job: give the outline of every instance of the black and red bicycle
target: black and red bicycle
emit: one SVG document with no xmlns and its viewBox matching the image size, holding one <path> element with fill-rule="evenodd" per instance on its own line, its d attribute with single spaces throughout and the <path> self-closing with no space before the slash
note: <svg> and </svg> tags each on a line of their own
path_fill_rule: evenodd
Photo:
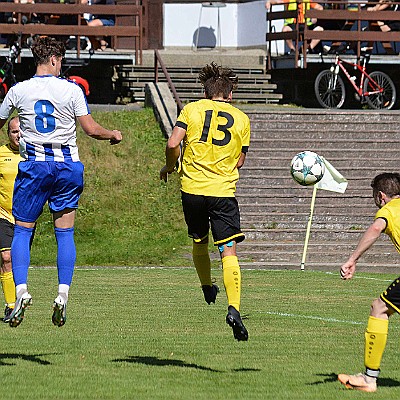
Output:
<svg viewBox="0 0 400 400">
<path fill-rule="evenodd" d="M 325 108 L 341 108 L 345 102 L 346 98 L 346 90 L 342 75 L 348 80 L 355 91 L 355 96 L 362 104 L 366 104 L 373 109 L 390 109 L 396 104 L 396 88 L 391 78 L 385 72 L 377 71 L 367 73 L 366 69 L 370 56 L 366 53 L 360 63 L 355 63 L 341 59 L 339 55 L 336 55 L 333 63 L 329 70 L 324 70 L 319 73 L 315 80 L 314 87 L 316 97 L 319 104 Z"/>
</svg>

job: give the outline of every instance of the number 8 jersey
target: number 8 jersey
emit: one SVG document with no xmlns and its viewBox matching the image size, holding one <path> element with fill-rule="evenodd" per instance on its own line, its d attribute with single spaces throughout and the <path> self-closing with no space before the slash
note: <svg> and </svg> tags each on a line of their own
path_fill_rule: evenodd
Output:
<svg viewBox="0 0 400 400">
<path fill-rule="evenodd" d="M 18 111 L 21 129 L 20 152 L 23 158 L 36 161 L 79 161 L 78 149 L 76 143 L 76 117 L 90 114 L 86 99 L 79 86 L 70 81 L 50 75 L 35 76 L 30 79 L 14 85 L 7 94 L 0 108 L 0 119 L 7 119 L 15 109 Z"/>
<path fill-rule="evenodd" d="M 177 120 L 176 125 L 186 130 L 182 153 L 181 178 L 181 191 L 191 194 L 219 197 L 233 197 L 236 189 L 236 183 L 239 178 L 239 173 L 236 167 L 241 154 L 247 152 L 250 141 L 250 122 L 247 115 L 227 102 L 215 100 L 203 99 L 186 105 L 181 112 Z"/>
</svg>

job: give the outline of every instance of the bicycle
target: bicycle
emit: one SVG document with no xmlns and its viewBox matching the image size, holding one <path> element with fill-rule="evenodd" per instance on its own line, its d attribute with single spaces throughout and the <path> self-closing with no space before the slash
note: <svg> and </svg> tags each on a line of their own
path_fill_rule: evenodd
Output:
<svg viewBox="0 0 400 400">
<path fill-rule="evenodd" d="M 21 51 L 21 50 L 17 41 L 10 46 L 9 53 L 6 57 L 5 61 L 0 69 L 0 100 L 3 100 L 8 91 L 11 86 L 17 83 L 16 77 L 14 73 L 14 65 Z"/>
<path fill-rule="evenodd" d="M 391 109 L 394 105 L 396 101 L 396 88 L 391 78 L 383 72 L 377 71 L 367 73 L 366 69 L 370 56 L 369 54 L 364 55 L 362 62 L 358 63 L 351 62 L 341 59 L 337 53 L 334 62 L 329 70 L 324 70 L 319 73 L 315 79 L 314 88 L 315 94 L 319 104 L 325 108 L 341 108 L 345 102 L 346 98 L 346 91 L 344 81 L 339 73 L 342 71 L 344 75 L 351 84 L 356 93 L 356 97 L 362 104 L 366 104 L 373 109 Z M 361 74 L 359 78 L 359 84 L 357 84 L 357 77 L 349 72 L 350 66 Z"/>
</svg>

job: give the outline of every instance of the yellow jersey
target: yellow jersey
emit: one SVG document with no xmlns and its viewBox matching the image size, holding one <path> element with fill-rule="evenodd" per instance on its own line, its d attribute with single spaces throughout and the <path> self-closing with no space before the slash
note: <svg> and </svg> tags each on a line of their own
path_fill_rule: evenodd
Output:
<svg viewBox="0 0 400 400">
<path fill-rule="evenodd" d="M 287 5 L 287 10 L 293 11 L 298 9 L 299 13 L 298 14 L 298 20 L 299 24 L 304 24 L 306 20 L 305 15 L 306 11 L 310 9 L 311 8 L 315 8 L 316 3 L 314 2 L 310 2 L 310 0 L 303 0 L 303 1 L 300 5 L 296 2 L 289 2 Z M 288 18 L 284 20 L 284 25 L 290 25 L 296 23 L 296 19 L 294 18 Z M 312 25 L 312 21 L 309 17 L 307 20 L 307 25 Z"/>
<path fill-rule="evenodd" d="M 236 186 L 239 176 L 237 165 L 242 152 L 246 153 L 250 143 L 250 121 L 247 115 L 226 101 L 203 99 L 198 101 L 187 104 L 180 113 L 176 125 L 186 130 L 186 135 L 183 142 L 181 171 L 180 171 L 182 191 L 190 194 L 220 197 L 234 197 Z"/>
<path fill-rule="evenodd" d="M 400 198 L 396 198 L 391 200 L 376 213 L 375 219 L 379 218 L 383 218 L 387 223 L 386 228 L 384 232 L 389 236 L 395 247 L 398 252 L 400 252 Z"/>
<path fill-rule="evenodd" d="M 18 151 L 12 150 L 9 144 L 0 146 L 0 217 L 9 221 L 14 224 L 15 222 L 12 212 L 12 199 L 15 179 L 18 171 L 18 165 L 21 160 L 23 160 Z"/>
</svg>

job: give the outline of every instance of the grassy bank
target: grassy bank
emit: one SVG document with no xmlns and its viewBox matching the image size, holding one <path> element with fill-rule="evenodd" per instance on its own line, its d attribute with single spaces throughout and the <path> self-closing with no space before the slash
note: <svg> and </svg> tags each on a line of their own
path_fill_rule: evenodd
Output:
<svg viewBox="0 0 400 400">
<path fill-rule="evenodd" d="M 188 239 L 181 209 L 178 178 L 175 174 L 166 185 L 159 180 L 159 171 L 164 161 L 165 140 L 154 118 L 152 109 L 144 109 L 139 111 L 107 112 L 96 112 L 92 114 L 99 123 L 108 128 L 122 130 L 124 137 L 123 142 L 116 146 L 110 146 L 108 142 L 94 140 L 88 137 L 79 129 L 78 134 L 78 143 L 81 159 L 85 166 L 85 189 L 81 199 L 77 215 L 76 230 L 77 265 L 181 265 L 189 261 L 181 256 L 187 252 L 186 248 L 190 243 Z M 56 249 L 51 217 L 46 206 L 45 211 L 39 220 L 38 227 L 32 250 L 32 265 L 55 265 Z"/>
</svg>

